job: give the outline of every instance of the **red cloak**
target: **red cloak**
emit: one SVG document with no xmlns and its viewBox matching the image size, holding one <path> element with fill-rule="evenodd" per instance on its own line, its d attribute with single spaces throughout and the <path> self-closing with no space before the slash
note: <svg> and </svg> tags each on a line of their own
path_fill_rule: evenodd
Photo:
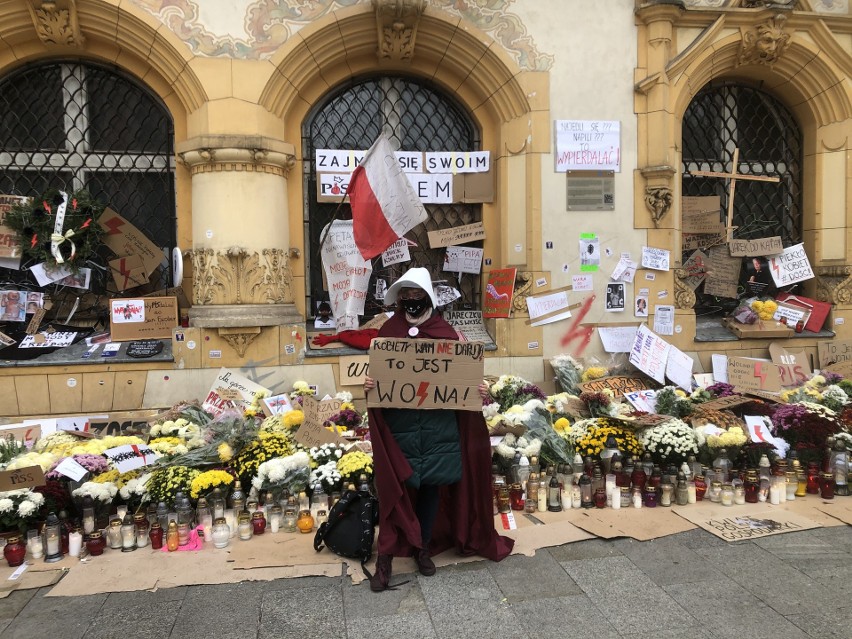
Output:
<svg viewBox="0 0 852 639">
<path fill-rule="evenodd" d="M 433 555 L 453 547 L 461 555 L 477 554 L 495 561 L 501 560 L 511 552 L 515 540 L 498 534 L 494 527 L 493 504 L 491 481 L 491 450 L 487 427 L 481 412 L 456 411 L 463 462 L 462 478 L 460 482 L 441 488 L 441 500 L 429 549 Z M 412 473 L 411 467 L 394 439 L 380 408 L 369 408 L 369 426 L 374 458 L 375 484 L 379 501 L 379 518 L 378 553 L 398 556 L 409 556 L 422 545 L 420 527 L 414 508 L 413 498 L 416 492 L 405 485 L 405 481 Z M 438 314 L 418 326 L 418 338 L 445 339 L 459 339 L 456 331 Z M 397 313 L 380 328 L 379 337 L 408 337 L 409 326 L 402 313 Z"/>
</svg>

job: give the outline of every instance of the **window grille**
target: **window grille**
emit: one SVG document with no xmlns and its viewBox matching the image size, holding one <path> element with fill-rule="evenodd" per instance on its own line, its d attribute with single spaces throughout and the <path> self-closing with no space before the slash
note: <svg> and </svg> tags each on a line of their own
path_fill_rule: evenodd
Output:
<svg viewBox="0 0 852 639">
<path fill-rule="evenodd" d="M 329 94 L 309 115 L 303 128 L 303 144 L 305 195 L 305 213 L 306 263 L 308 315 L 312 315 L 318 302 L 329 297 L 323 289 L 322 264 L 318 251 L 321 231 L 334 217 L 338 203 L 317 202 L 317 176 L 315 168 L 315 150 L 320 149 L 364 150 L 370 147 L 383 129 L 387 132 L 398 151 L 475 151 L 480 149 L 479 132 L 469 115 L 454 101 L 437 89 L 423 82 L 401 77 L 382 77 L 355 80 Z M 442 280 L 461 291 L 463 297 L 453 305 L 462 308 L 478 308 L 480 284 L 478 275 L 463 274 L 460 282 L 457 274 L 442 271 L 444 249 L 429 249 L 428 232 L 481 221 L 481 206 L 469 204 L 425 204 L 429 218 L 405 236 L 418 245 L 410 248 L 411 262 L 384 267 L 380 256 L 373 260 L 373 270 L 364 315 L 371 316 L 382 310 L 381 301 L 374 298 L 377 278 L 384 279 L 389 285 L 411 266 L 428 267 L 434 281 Z M 343 219 L 351 218 L 348 203 L 336 214 Z M 483 246 L 480 241 L 468 246 Z"/>
<path fill-rule="evenodd" d="M 737 172 L 780 177 L 780 183 L 738 180 L 736 185 L 733 218 L 734 236 L 745 240 L 779 235 L 786 247 L 800 242 L 802 235 L 802 136 L 800 128 L 787 108 L 773 96 L 756 88 L 727 81 L 708 85 L 698 93 L 687 108 L 682 121 L 682 196 L 720 196 L 720 219 L 725 222 L 728 203 L 729 180 L 692 175 L 693 171 L 729 171 L 735 167 Z M 696 307 L 698 314 L 727 310 L 737 302 L 704 295 L 699 286 Z M 731 166 L 735 148 L 740 150 L 739 167 Z M 692 251 L 684 251 L 683 260 L 687 260 Z"/>
<path fill-rule="evenodd" d="M 69 191 L 84 189 L 134 224 L 155 244 L 164 249 L 164 260 L 145 289 L 156 290 L 170 285 L 170 261 L 166 257 L 176 243 L 174 170 L 174 130 L 171 116 L 160 100 L 144 87 L 117 69 L 88 63 L 67 61 L 27 66 L 0 79 L 0 193 L 37 196 L 51 188 Z M 93 290 L 114 290 L 109 272 L 95 268 L 93 272 Z M 5 278 L 26 282 L 26 271 L 4 271 Z M 78 289 L 56 293 L 77 296 Z M 115 257 L 104 248 L 105 261 Z"/>
</svg>

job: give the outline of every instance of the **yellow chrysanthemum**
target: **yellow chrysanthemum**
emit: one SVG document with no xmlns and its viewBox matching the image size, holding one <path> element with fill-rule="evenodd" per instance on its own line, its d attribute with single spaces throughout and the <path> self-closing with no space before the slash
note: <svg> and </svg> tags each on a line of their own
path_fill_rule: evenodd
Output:
<svg viewBox="0 0 852 639">
<path fill-rule="evenodd" d="M 201 496 L 206 494 L 218 486 L 228 486 L 232 484 L 234 480 L 233 476 L 227 472 L 222 470 L 210 470 L 199 474 L 192 479 L 190 486 L 190 495 L 193 499 L 197 499 Z"/>
<path fill-rule="evenodd" d="M 564 417 L 557 419 L 554 425 L 554 430 L 558 433 L 562 434 L 568 429 L 570 428 L 570 423 L 568 419 Z"/>
<path fill-rule="evenodd" d="M 220 461 L 225 462 L 230 461 L 233 457 L 233 448 L 227 443 L 222 443 L 217 447 L 217 451 Z"/>
<path fill-rule="evenodd" d="M 601 378 L 607 375 L 608 371 L 605 367 L 598 366 L 594 366 L 585 370 L 582 375 L 582 382 L 586 382 L 597 379 Z"/>
</svg>

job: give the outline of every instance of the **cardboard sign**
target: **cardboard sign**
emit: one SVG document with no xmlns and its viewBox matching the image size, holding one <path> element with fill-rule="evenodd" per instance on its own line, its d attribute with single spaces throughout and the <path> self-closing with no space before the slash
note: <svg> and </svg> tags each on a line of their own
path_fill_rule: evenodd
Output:
<svg viewBox="0 0 852 639">
<path fill-rule="evenodd" d="M 123 473 L 150 465 L 158 460 L 160 455 L 145 444 L 129 444 L 115 447 L 105 450 L 103 454 L 110 460 L 121 473 Z"/>
<path fill-rule="evenodd" d="M 793 532 L 820 527 L 818 523 L 804 517 L 778 507 L 764 504 L 750 504 L 732 508 L 706 502 L 700 505 L 694 505 L 687 508 L 672 509 L 675 514 L 686 519 L 726 541 L 731 542 L 755 539 L 789 532 Z"/>
<path fill-rule="evenodd" d="M 13 470 L 0 472 L 0 492 L 28 488 L 32 488 L 45 485 L 44 473 L 40 466 L 34 466 Z"/>
<path fill-rule="evenodd" d="M 305 396 L 303 400 L 304 421 L 295 434 L 294 439 L 307 448 L 318 446 L 327 443 L 344 444 L 348 442 L 336 433 L 324 427 L 323 424 L 335 414 L 340 411 L 342 400 L 330 399 L 319 401 L 310 396 Z"/>
<path fill-rule="evenodd" d="M 781 391 L 781 378 L 779 369 L 775 364 L 762 360 L 740 357 L 729 357 L 727 371 L 728 383 L 737 388 L 776 392 Z"/>
<path fill-rule="evenodd" d="M 704 284 L 704 292 L 709 295 L 724 297 L 736 298 L 740 272 L 742 264 L 740 259 L 731 257 L 726 249 L 720 246 L 715 246 L 707 251 L 706 269 L 707 275 Z"/>
<path fill-rule="evenodd" d="M 341 356 L 339 361 L 340 369 L 340 386 L 356 386 L 363 385 L 366 376 L 369 370 L 369 357 L 365 355 L 357 356 Z"/>
<path fill-rule="evenodd" d="M 485 239 L 485 232 L 483 222 L 476 222 L 476 223 L 428 232 L 428 240 L 431 248 L 440 248 L 477 241 Z"/>
<path fill-rule="evenodd" d="M 155 339 L 160 338 L 171 339 L 173 327 L 178 326 L 178 317 L 179 311 L 176 297 L 151 297 L 134 300 L 130 299 L 111 299 L 111 314 L 110 331 L 112 341 L 129 341 L 143 339 Z"/>
<path fill-rule="evenodd" d="M 404 238 L 400 238 L 389 247 L 381 254 L 383 267 L 387 267 L 394 264 L 411 261 L 408 241 Z"/>
<path fill-rule="evenodd" d="M 226 408 L 237 406 L 243 409 L 249 408 L 257 392 L 262 391 L 268 393 L 267 389 L 228 368 L 222 367 L 214 380 L 207 397 L 201 407 L 218 415 Z M 228 396 L 223 398 L 222 394 Z"/>
<path fill-rule="evenodd" d="M 494 344 L 493 340 L 487 331 L 483 321 L 483 315 L 482 311 L 445 311 L 443 314 L 445 320 L 460 333 L 464 341 L 480 341 L 488 345 Z"/>
<path fill-rule="evenodd" d="M 702 403 L 699 406 L 700 409 L 718 410 L 723 410 L 749 403 L 754 400 L 750 398 L 739 395 L 733 395 L 719 398 Z"/>
<path fill-rule="evenodd" d="M 806 252 L 802 243 L 784 249 L 781 254 L 768 257 L 769 269 L 776 286 L 780 288 L 788 286 L 792 284 L 814 278 L 814 273 L 812 269 Z"/>
<path fill-rule="evenodd" d="M 704 234 L 683 233 L 681 243 L 682 250 L 708 249 L 726 242 L 727 236 L 725 231 L 721 231 L 717 233 Z"/>
<path fill-rule="evenodd" d="M 25 444 L 30 447 L 42 436 L 41 424 L 10 424 L 8 425 L 0 426 L 0 439 L 6 439 L 11 438 L 17 441 Z"/>
<path fill-rule="evenodd" d="M 484 375 L 484 344 L 480 342 L 463 342 L 448 340 L 378 338 L 373 340 L 369 351 L 371 376 L 376 382 L 376 387 L 367 394 L 368 406 L 393 407 L 427 409 L 452 409 L 472 411 L 481 411 L 482 403 L 478 390 Z"/>
<path fill-rule="evenodd" d="M 724 225 L 720 216 L 720 196 L 682 197 L 681 206 L 682 232 L 693 234 L 716 234 L 724 232 Z"/>
<path fill-rule="evenodd" d="M 137 255 L 131 255 L 126 257 L 122 257 L 109 261 L 109 266 L 112 277 L 118 291 L 124 291 L 148 283 L 148 278 L 144 262 L 141 256 Z"/>
<path fill-rule="evenodd" d="M 263 398 L 263 405 L 264 411 L 268 416 L 286 413 L 294 409 L 287 393 L 277 395 Z"/>
<path fill-rule="evenodd" d="M 670 348 L 670 344 L 659 337 L 644 325 L 638 330 L 629 355 L 629 362 L 656 381 L 661 384 L 665 384 L 665 369 Z"/>
<path fill-rule="evenodd" d="M 21 248 L 19 244 L 17 232 L 4 224 L 7 215 L 15 204 L 24 204 L 30 199 L 22 196 L 6 195 L 0 195 L 0 257 L 5 258 L 21 258 Z"/>
<path fill-rule="evenodd" d="M 459 246 L 448 246 L 446 249 L 443 270 L 448 272 L 477 274 L 480 273 L 484 249 L 480 248 Z"/>
<path fill-rule="evenodd" d="M 828 365 L 822 368 L 823 371 L 835 373 L 845 378 L 852 378 L 852 361 L 847 360 Z"/>
<path fill-rule="evenodd" d="M 622 375 L 601 378 L 581 383 L 578 385 L 582 392 L 599 392 L 605 389 L 612 390 L 616 398 L 626 393 L 637 391 L 653 390 L 652 385 L 644 378 L 636 376 L 631 376 Z"/>
<path fill-rule="evenodd" d="M 782 388 L 788 388 L 801 386 L 811 377 L 812 372 L 809 360 L 804 351 L 792 352 L 784 348 L 781 344 L 774 342 L 769 345 L 769 352 L 773 363 L 778 366 Z"/>
<path fill-rule="evenodd" d="M 127 220 L 108 207 L 99 218 L 98 223 L 106 232 L 103 237 L 103 243 L 118 256 L 123 257 L 134 255 L 139 256 L 142 260 L 146 273 L 149 277 L 165 260 L 163 249 L 159 247 L 149 240 L 146 235 Z"/>
<path fill-rule="evenodd" d="M 731 239 L 728 244 L 731 257 L 766 256 L 780 253 L 784 250 L 782 240 L 780 236 L 748 240 L 744 239 Z"/>
<path fill-rule="evenodd" d="M 687 277 L 680 280 L 684 285 L 694 290 L 703 282 L 707 274 L 707 260 L 708 256 L 703 251 L 697 250 L 683 263 L 682 269 L 686 271 Z"/>
<path fill-rule="evenodd" d="M 819 364 L 821 368 L 835 363 L 852 361 L 852 340 L 834 340 L 817 343 L 818 348 Z"/>
<path fill-rule="evenodd" d="M 517 268 L 510 267 L 490 271 L 483 301 L 483 318 L 508 318 L 511 311 Z"/>
<path fill-rule="evenodd" d="M 304 420 L 303 424 L 313 424 L 321 426 L 330 418 L 335 414 L 338 413 L 343 402 L 338 399 L 331 399 L 317 400 L 311 396 L 305 396 L 303 400 L 302 408 L 304 413 Z"/>
</svg>

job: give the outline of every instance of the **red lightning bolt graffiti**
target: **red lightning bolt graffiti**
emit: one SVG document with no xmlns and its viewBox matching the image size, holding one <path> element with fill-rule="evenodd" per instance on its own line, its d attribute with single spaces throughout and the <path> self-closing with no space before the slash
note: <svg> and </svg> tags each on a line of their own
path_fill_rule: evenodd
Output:
<svg viewBox="0 0 852 639">
<path fill-rule="evenodd" d="M 108 228 L 107 235 L 115 235 L 121 233 L 121 228 L 124 224 L 124 222 L 117 218 L 113 218 L 103 223 Z"/>
<path fill-rule="evenodd" d="M 426 392 L 429 386 L 429 382 L 424 381 L 420 383 L 418 390 L 416 394 L 420 399 L 417 405 L 418 407 L 422 405 L 422 403 L 426 400 L 427 394 Z"/>
<path fill-rule="evenodd" d="M 579 344 L 571 355 L 580 356 L 589 345 L 594 330 L 594 326 L 581 326 L 582 322 L 588 313 L 592 304 L 596 298 L 594 294 L 585 299 L 576 317 L 566 333 L 561 340 L 561 346 L 564 348 L 573 342 L 579 339 Z"/>
</svg>

